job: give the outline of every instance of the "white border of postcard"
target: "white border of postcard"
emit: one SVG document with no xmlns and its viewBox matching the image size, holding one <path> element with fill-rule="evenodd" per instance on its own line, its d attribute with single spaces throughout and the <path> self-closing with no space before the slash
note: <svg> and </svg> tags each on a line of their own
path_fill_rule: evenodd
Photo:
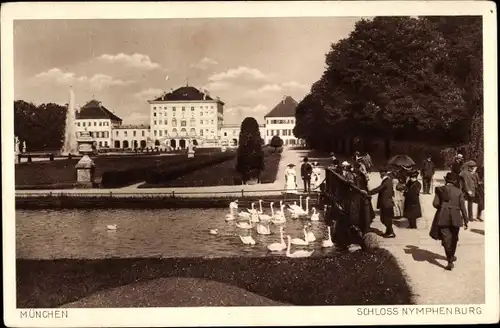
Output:
<svg viewBox="0 0 500 328">
<path fill-rule="evenodd" d="M 155 3 L 151 2 L 135 3 L 4 3 L 1 9 L 1 34 L 2 56 L 1 60 L 2 88 L 2 166 L 3 216 L 4 318 L 6 326 L 31 327 L 154 326 L 168 326 L 291 325 L 347 325 L 461 323 L 493 323 L 499 321 L 499 290 L 498 189 L 494 181 L 498 181 L 497 132 L 496 6 L 493 2 L 473 1 L 383 1 L 277 2 L 259 2 Z M 21 310 L 16 308 L 15 245 L 14 159 L 13 124 L 13 19 L 84 19 L 127 18 L 146 19 L 150 18 L 223 17 L 255 17 L 374 16 L 397 16 L 438 15 L 483 15 L 483 20 L 485 124 L 485 178 L 493 183 L 487 183 L 486 197 L 485 242 L 486 263 L 485 276 L 485 304 L 472 305 L 481 307 L 481 314 L 471 315 L 446 315 L 439 309 L 453 306 L 410 306 L 424 310 L 415 315 L 402 315 L 401 308 L 398 315 L 358 315 L 359 306 L 255 307 L 156 308 L 84 309 L 69 309 L 64 313 L 55 314 L 52 308 L 49 318 L 21 318 Z"/>
</svg>

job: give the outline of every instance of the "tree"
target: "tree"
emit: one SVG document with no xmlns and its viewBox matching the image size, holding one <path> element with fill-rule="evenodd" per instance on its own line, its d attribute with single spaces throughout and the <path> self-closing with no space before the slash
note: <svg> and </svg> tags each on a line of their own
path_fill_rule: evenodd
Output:
<svg viewBox="0 0 500 328">
<path fill-rule="evenodd" d="M 276 135 L 271 138 L 270 145 L 271 146 L 276 149 L 282 147 L 284 142 L 279 136 Z"/>
<path fill-rule="evenodd" d="M 261 137 L 257 121 L 251 117 L 246 117 L 243 121 L 241 125 L 239 137 L 239 145 L 237 151 L 237 157 L 236 170 L 242 177 L 244 182 L 250 180 L 259 178 L 260 174 L 264 169 L 264 154 L 261 143 Z"/>
<path fill-rule="evenodd" d="M 67 107 L 53 103 L 43 104 L 37 106 L 32 103 L 29 103 L 22 100 L 14 101 L 14 131 L 21 141 L 25 141 L 30 150 L 49 149 L 60 149 L 63 142 Z"/>
</svg>

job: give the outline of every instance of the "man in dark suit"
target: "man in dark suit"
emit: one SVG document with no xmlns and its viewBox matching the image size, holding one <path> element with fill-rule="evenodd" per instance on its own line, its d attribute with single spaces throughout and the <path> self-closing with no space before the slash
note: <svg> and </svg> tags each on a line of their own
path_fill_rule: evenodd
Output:
<svg viewBox="0 0 500 328">
<path fill-rule="evenodd" d="M 427 159 L 423 162 L 421 170 L 422 181 L 423 185 L 423 193 L 426 194 L 430 194 L 431 182 L 435 173 L 435 166 L 433 162 L 432 161 L 431 155 L 428 155 Z"/>
<path fill-rule="evenodd" d="M 460 187 L 459 180 L 460 176 L 450 171 L 445 178 L 446 185 L 435 189 L 436 194 L 432 205 L 437 209 L 432 225 L 432 229 L 438 230 L 438 237 L 442 242 L 444 248 L 448 263 L 446 270 L 452 270 L 456 259 L 455 254 L 459 237 L 459 230 L 463 225 L 467 230 L 468 222 L 467 213 L 465 205 L 465 197 Z"/>
<path fill-rule="evenodd" d="M 301 175 L 303 182 L 304 186 L 304 190 L 305 194 L 310 192 L 311 184 L 312 167 L 311 165 L 308 161 L 308 157 L 304 157 L 303 161 L 305 162 L 301 165 Z"/>
<path fill-rule="evenodd" d="M 390 238 L 394 238 L 395 234 L 393 230 L 392 224 L 394 213 L 394 203 L 393 201 L 394 193 L 392 181 L 390 177 L 390 172 L 385 168 L 380 169 L 380 175 L 382 179 L 381 184 L 377 187 L 367 192 L 369 195 L 373 195 L 378 194 L 377 207 L 380 211 L 380 216 L 381 222 L 386 226 L 386 231 L 383 237 Z"/>
</svg>

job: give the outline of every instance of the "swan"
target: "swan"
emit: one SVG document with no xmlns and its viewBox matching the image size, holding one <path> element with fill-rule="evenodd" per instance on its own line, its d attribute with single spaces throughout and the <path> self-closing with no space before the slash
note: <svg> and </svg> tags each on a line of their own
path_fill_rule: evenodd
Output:
<svg viewBox="0 0 500 328">
<path fill-rule="evenodd" d="M 259 214 L 259 217 L 260 221 L 265 222 L 269 221 L 274 217 L 274 213 L 273 202 L 270 203 L 271 215 L 263 214 Z"/>
<path fill-rule="evenodd" d="M 249 219 L 251 218 L 251 214 L 248 212 L 242 211 L 238 213 L 238 216 L 243 219 Z"/>
<path fill-rule="evenodd" d="M 218 233 L 218 229 L 211 229 L 210 232 L 210 234 L 215 235 L 219 234 Z"/>
<path fill-rule="evenodd" d="M 242 236 L 240 235 L 239 237 L 243 244 L 248 245 L 255 245 L 256 243 L 252 236 Z"/>
<path fill-rule="evenodd" d="M 235 216 L 232 214 L 227 214 L 225 218 L 225 221 L 231 221 L 235 220 Z"/>
<path fill-rule="evenodd" d="M 333 245 L 331 234 L 331 227 L 329 226 L 327 226 L 328 232 L 328 239 L 322 241 L 322 247 L 332 247 Z"/>
<path fill-rule="evenodd" d="M 263 209 L 262 205 L 263 201 L 261 198 L 258 202 L 259 202 L 259 208 L 258 212 L 259 216 L 261 214 L 263 214 Z"/>
<path fill-rule="evenodd" d="M 273 243 L 267 246 L 268 250 L 271 251 L 278 251 L 278 252 L 283 250 L 286 249 L 287 246 L 284 240 L 283 235 L 283 227 L 280 227 L 280 242 L 278 243 Z"/>
<path fill-rule="evenodd" d="M 309 201 L 310 197 L 308 195 L 306 198 L 306 207 L 304 212 L 305 214 L 309 214 Z"/>
<path fill-rule="evenodd" d="M 289 211 L 291 211 L 293 213 L 299 213 L 303 211 L 302 208 L 297 205 L 296 201 L 293 201 L 295 202 L 291 205 L 289 205 Z"/>
<path fill-rule="evenodd" d="M 281 205 L 281 211 L 277 212 L 276 213 L 272 219 L 272 223 L 275 224 L 279 224 L 287 222 L 283 212 L 284 208 L 284 205 Z"/>
<path fill-rule="evenodd" d="M 115 224 L 113 225 L 108 225 L 106 226 L 108 230 L 117 230 L 117 225 Z"/>
<path fill-rule="evenodd" d="M 259 217 L 258 213 L 255 213 L 251 214 L 251 216 L 250 221 L 253 222 L 259 222 Z"/>
<path fill-rule="evenodd" d="M 304 235 L 304 239 L 296 238 L 291 239 L 291 243 L 295 245 L 309 245 L 309 242 L 307 238 L 306 227 L 304 227 L 303 231 Z"/>
<path fill-rule="evenodd" d="M 271 234 L 269 224 L 263 225 L 265 224 L 258 224 L 257 227 L 257 233 L 263 235 L 269 235 Z"/>
<path fill-rule="evenodd" d="M 237 222 L 236 224 L 239 228 L 244 229 L 251 229 L 252 227 L 251 219 L 252 218 L 248 217 L 249 222 Z"/>
<path fill-rule="evenodd" d="M 230 210 L 234 209 L 237 209 L 238 207 L 238 200 L 234 200 L 236 201 L 231 202 L 229 205 L 230 212 L 233 212 Z"/>
<path fill-rule="evenodd" d="M 247 209 L 248 213 L 251 214 L 257 214 L 257 210 L 255 210 L 255 203 L 251 203 L 251 209 Z"/>
<path fill-rule="evenodd" d="M 313 232 L 308 230 L 308 228 L 309 228 L 311 224 L 309 224 L 309 226 L 307 228 L 306 235 L 306 239 L 308 242 L 312 242 L 316 241 L 316 238 Z"/>
<path fill-rule="evenodd" d="M 291 243 L 291 239 L 290 235 L 287 235 L 288 244 L 287 247 L 286 256 L 292 258 L 310 257 L 313 254 L 314 250 L 311 251 L 299 250 L 293 253 L 290 252 Z"/>
<path fill-rule="evenodd" d="M 315 207 L 312 207 L 313 214 L 312 214 L 310 218 L 312 222 L 313 221 L 319 221 L 319 215 L 316 211 Z"/>
</svg>

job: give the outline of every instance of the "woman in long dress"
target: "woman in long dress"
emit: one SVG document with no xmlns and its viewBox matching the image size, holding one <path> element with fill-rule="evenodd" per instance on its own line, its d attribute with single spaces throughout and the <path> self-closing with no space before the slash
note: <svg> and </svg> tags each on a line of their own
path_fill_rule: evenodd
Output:
<svg viewBox="0 0 500 328">
<path fill-rule="evenodd" d="M 297 175 L 295 169 L 294 170 L 295 165 L 293 164 L 288 164 L 288 167 L 285 172 L 285 193 L 291 193 L 296 194 L 297 192 Z"/>
<path fill-rule="evenodd" d="M 322 181 L 321 178 L 321 170 L 317 162 L 315 162 L 311 164 L 313 166 L 311 178 L 311 190 L 315 192 L 320 192 L 319 187 Z"/>
<path fill-rule="evenodd" d="M 410 179 L 407 183 L 406 188 L 404 192 L 404 197 L 403 216 L 408 220 L 410 229 L 417 229 L 417 219 L 422 217 L 422 214 L 420 200 L 420 192 L 422 187 L 419 181 L 417 180 L 419 172 L 414 170 L 410 175 Z"/>
</svg>

